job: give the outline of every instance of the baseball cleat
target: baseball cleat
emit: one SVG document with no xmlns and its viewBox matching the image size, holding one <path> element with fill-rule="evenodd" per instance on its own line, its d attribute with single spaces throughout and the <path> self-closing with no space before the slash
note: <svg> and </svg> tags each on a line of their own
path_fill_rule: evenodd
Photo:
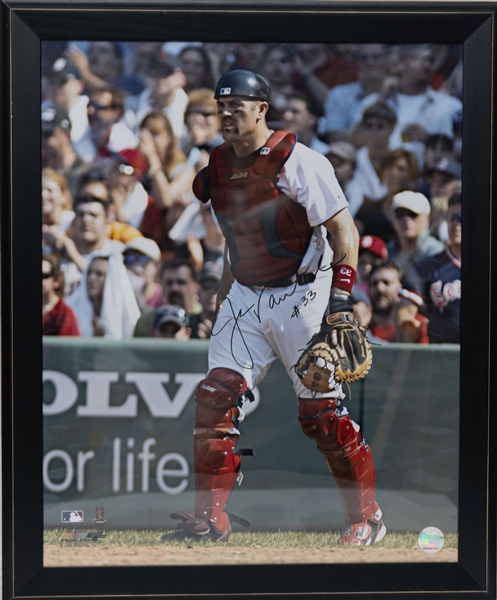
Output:
<svg viewBox="0 0 497 600">
<path fill-rule="evenodd" d="M 171 518 L 180 519 L 183 521 L 173 532 L 162 535 L 160 542 L 165 543 L 172 541 L 193 542 L 191 541 L 204 542 L 210 541 L 217 542 L 227 542 L 231 540 L 232 536 L 232 531 L 231 526 L 228 522 L 228 527 L 223 531 L 218 531 L 212 522 L 201 518 L 197 518 L 189 513 L 182 511 L 177 511 L 171 514 Z"/>
<path fill-rule="evenodd" d="M 338 542 L 339 546 L 368 546 L 381 540 L 386 535 L 386 528 L 380 516 L 379 520 L 374 518 L 358 523 L 348 525 L 342 530 L 340 538 Z"/>
</svg>

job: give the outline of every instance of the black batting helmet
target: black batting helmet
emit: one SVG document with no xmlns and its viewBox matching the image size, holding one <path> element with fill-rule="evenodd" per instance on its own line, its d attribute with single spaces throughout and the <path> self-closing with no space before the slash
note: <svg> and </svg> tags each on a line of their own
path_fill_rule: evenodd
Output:
<svg viewBox="0 0 497 600">
<path fill-rule="evenodd" d="M 228 72 L 221 77 L 217 85 L 215 92 L 215 99 L 230 96 L 243 96 L 267 102 L 269 106 L 266 116 L 266 121 L 275 121 L 279 120 L 279 115 L 275 108 L 270 104 L 271 92 L 268 82 L 260 75 L 256 72 L 244 69 L 237 69 Z"/>
</svg>

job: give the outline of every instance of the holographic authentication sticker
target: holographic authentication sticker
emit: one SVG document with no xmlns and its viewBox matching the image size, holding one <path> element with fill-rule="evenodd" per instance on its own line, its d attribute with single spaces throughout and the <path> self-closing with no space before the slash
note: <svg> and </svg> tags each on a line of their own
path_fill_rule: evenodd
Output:
<svg viewBox="0 0 497 600">
<path fill-rule="evenodd" d="M 441 530 L 435 527 L 427 527 L 422 530 L 419 536 L 418 542 L 419 546 L 424 552 L 429 553 L 435 553 L 441 550 L 444 544 L 444 536 Z"/>
</svg>

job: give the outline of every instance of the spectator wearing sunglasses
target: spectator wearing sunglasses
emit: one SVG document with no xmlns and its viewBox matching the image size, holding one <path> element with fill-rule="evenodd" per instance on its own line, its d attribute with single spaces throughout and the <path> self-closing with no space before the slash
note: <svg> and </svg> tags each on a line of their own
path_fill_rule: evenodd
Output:
<svg viewBox="0 0 497 600">
<path fill-rule="evenodd" d="M 182 150 L 188 158 L 188 163 L 194 167 L 196 172 L 207 165 L 210 154 L 215 147 L 224 141 L 220 133 L 220 125 L 217 113 L 217 103 L 214 97 L 214 90 L 204 87 L 189 92 L 188 97 L 188 102 L 185 113 L 185 120 L 186 132 L 182 139 L 181 144 Z"/>
<path fill-rule="evenodd" d="M 54 255 L 45 255 L 42 260 L 42 321 L 43 335 L 56 336 L 81 336 L 81 334 L 76 316 L 74 312 L 64 301 L 61 296 L 64 288 L 64 277 L 60 267 L 58 258 Z"/>
<path fill-rule="evenodd" d="M 154 309 L 166 303 L 166 300 L 161 285 L 158 281 L 158 273 L 161 254 L 158 246 L 153 240 L 143 237 L 136 237 L 128 242 L 125 246 L 123 253 L 123 261 L 129 275 L 138 304 L 142 312 L 148 309 Z"/>
<path fill-rule="evenodd" d="M 107 87 L 90 93 L 87 109 L 88 126 L 83 136 L 74 147 L 75 151 L 79 154 L 82 159 L 88 162 L 100 163 L 114 152 L 118 152 L 126 148 L 136 147 L 137 139 L 131 130 L 121 121 L 124 113 L 124 93 L 119 89 L 112 87 Z"/>
<path fill-rule="evenodd" d="M 419 288 L 419 276 L 414 267 L 421 259 L 438 254 L 444 250 L 444 244 L 430 234 L 429 229 L 431 207 L 427 198 L 419 192 L 404 191 L 394 195 L 392 205 L 393 223 L 396 234 L 396 238 L 390 241 L 387 246 L 390 260 L 397 264 L 402 270 L 408 285 L 415 288 Z"/>
<path fill-rule="evenodd" d="M 430 343 L 459 343 L 460 321 L 461 281 L 461 193 L 454 193 L 448 200 L 448 211 L 446 216 L 448 232 L 448 242 L 446 248 L 438 254 L 420 261 L 416 267 L 422 283 L 419 290 L 423 297 L 425 304 L 425 313 L 429 320 L 428 329 L 428 335 Z"/>
<path fill-rule="evenodd" d="M 183 341 L 189 340 L 191 335 L 191 329 L 189 326 L 189 318 L 184 309 L 177 305 L 166 304 L 158 308 L 155 315 L 152 331 L 152 337 L 175 339 Z"/>
</svg>

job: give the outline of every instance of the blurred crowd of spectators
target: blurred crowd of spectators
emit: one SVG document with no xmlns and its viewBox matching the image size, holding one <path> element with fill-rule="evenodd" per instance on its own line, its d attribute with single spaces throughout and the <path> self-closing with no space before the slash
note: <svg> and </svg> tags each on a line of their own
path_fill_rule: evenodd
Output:
<svg viewBox="0 0 497 600">
<path fill-rule="evenodd" d="M 201 205 L 192 194 L 192 179 L 208 162 L 210 151 L 221 142 L 214 89 L 219 76 L 235 67 L 257 70 L 269 81 L 279 118 L 270 128 L 294 130 L 301 142 L 328 157 L 347 198 L 361 236 L 358 276 L 353 295 L 358 320 L 369 327 L 373 338 L 384 342 L 459 342 L 461 218 L 462 45 L 319 44 L 148 42 L 42 42 L 42 202 L 43 244 L 42 277 L 44 335 L 104 336 L 117 339 L 139 336 L 209 339 L 223 263 L 224 240 L 208 205 Z"/>
</svg>

